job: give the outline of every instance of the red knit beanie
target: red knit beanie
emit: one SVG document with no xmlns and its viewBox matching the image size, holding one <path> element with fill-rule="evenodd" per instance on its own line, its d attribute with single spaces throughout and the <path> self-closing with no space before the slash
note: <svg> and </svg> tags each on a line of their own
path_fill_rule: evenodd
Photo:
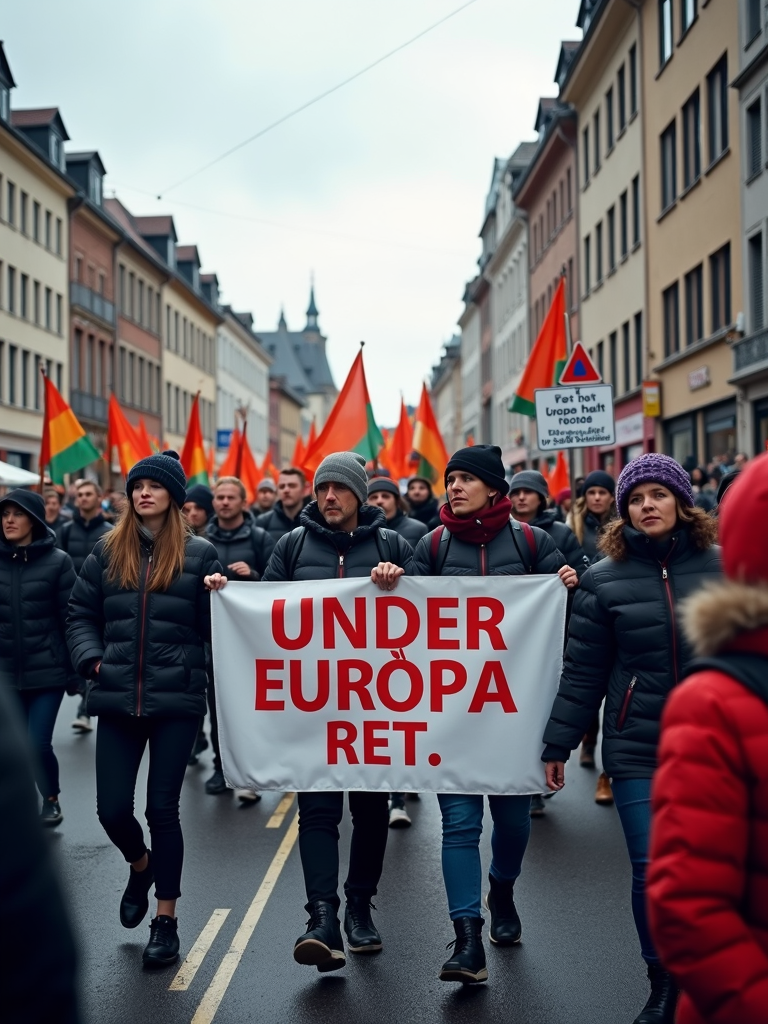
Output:
<svg viewBox="0 0 768 1024">
<path fill-rule="evenodd" d="M 719 513 L 719 541 L 722 547 L 722 557 L 725 574 L 728 578 L 753 584 L 768 583 L 768 546 L 763 541 L 761 524 L 768 522 L 768 453 L 764 453 L 749 462 L 729 489 L 726 501 L 722 503 Z"/>
</svg>

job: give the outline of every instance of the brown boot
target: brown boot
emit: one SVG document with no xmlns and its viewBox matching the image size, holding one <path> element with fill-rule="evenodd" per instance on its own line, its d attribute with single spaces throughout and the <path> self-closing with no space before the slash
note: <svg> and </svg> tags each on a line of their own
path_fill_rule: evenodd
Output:
<svg viewBox="0 0 768 1024">
<path fill-rule="evenodd" d="M 582 741 L 579 763 L 581 767 L 588 768 L 595 768 L 595 746 L 584 741 Z"/>
<path fill-rule="evenodd" d="M 598 778 L 595 794 L 595 802 L 604 805 L 613 805 L 614 799 L 608 777 L 606 773 L 602 772 Z"/>
</svg>

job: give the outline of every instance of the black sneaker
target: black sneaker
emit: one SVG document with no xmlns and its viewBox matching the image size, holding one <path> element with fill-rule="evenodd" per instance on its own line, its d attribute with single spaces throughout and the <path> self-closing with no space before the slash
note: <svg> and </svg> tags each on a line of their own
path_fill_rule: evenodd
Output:
<svg viewBox="0 0 768 1024">
<path fill-rule="evenodd" d="M 483 922 L 481 918 L 464 917 L 453 922 L 456 939 L 445 948 L 453 948 L 453 955 L 442 967 L 439 977 L 440 981 L 453 981 L 465 984 L 472 984 L 487 981 L 488 977 L 485 954 L 481 936 Z"/>
<path fill-rule="evenodd" d="M 179 958 L 179 943 L 176 919 L 166 915 L 159 915 L 150 922 L 150 938 L 143 952 L 142 956 L 144 967 L 148 969 L 160 968 L 174 964 Z"/>
<path fill-rule="evenodd" d="M 120 904 L 120 922 L 124 928 L 135 928 L 143 921 L 149 908 L 148 892 L 154 881 L 154 877 L 151 851 L 147 850 L 148 860 L 148 865 L 142 872 L 129 868 L 129 879 Z"/>
<path fill-rule="evenodd" d="M 367 897 L 347 896 L 344 920 L 344 930 L 346 934 L 349 951 L 355 953 L 368 953 L 377 952 L 382 949 L 382 939 L 372 920 L 370 909 L 375 908 Z"/>
<path fill-rule="evenodd" d="M 332 904 L 324 901 L 311 901 L 305 908 L 309 914 L 306 933 L 296 940 L 293 955 L 297 963 L 314 966 L 323 973 L 343 968 L 346 962 L 342 937 L 336 910 Z"/>
<path fill-rule="evenodd" d="M 500 882 L 489 874 L 490 890 L 484 899 L 491 916 L 489 935 L 492 943 L 503 946 L 515 945 L 521 941 L 522 929 L 520 919 L 514 903 L 514 882 Z"/>
<path fill-rule="evenodd" d="M 210 795 L 218 795 L 228 792 L 228 788 L 221 769 L 216 769 L 205 783 L 205 791 Z"/>
<path fill-rule="evenodd" d="M 545 809 L 544 801 L 542 795 L 535 795 L 531 797 L 530 817 L 544 817 Z"/>
<path fill-rule="evenodd" d="M 659 965 L 652 965 L 647 965 L 648 976 L 651 983 L 651 993 L 642 1011 L 635 1019 L 634 1024 L 673 1024 L 675 1019 L 678 996 L 678 989 L 671 975 Z"/>
<path fill-rule="evenodd" d="M 40 818 L 42 824 L 47 827 L 57 827 L 63 820 L 63 814 L 58 799 L 51 800 L 43 799 Z"/>
</svg>

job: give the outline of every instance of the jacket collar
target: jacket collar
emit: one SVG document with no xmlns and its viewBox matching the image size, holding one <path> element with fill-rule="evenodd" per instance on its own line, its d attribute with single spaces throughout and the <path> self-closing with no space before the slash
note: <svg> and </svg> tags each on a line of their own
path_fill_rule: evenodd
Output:
<svg viewBox="0 0 768 1024">
<path fill-rule="evenodd" d="M 656 562 L 669 561 L 674 562 L 679 561 L 689 554 L 693 547 L 688 529 L 682 526 L 673 533 L 669 544 L 661 545 L 654 541 L 645 534 L 625 524 L 623 532 L 628 547 L 633 556 Z"/>
<path fill-rule="evenodd" d="M 0 535 L 0 556 L 5 558 L 26 561 L 35 559 L 55 547 L 56 534 L 48 527 L 45 535 L 36 537 L 29 545 L 19 546 L 8 543 L 2 535 Z"/>
<path fill-rule="evenodd" d="M 221 527 L 216 516 L 212 517 L 207 528 L 207 536 L 224 541 L 240 540 L 250 535 L 252 529 L 255 525 L 255 518 L 249 510 L 243 510 L 244 521 L 240 526 L 231 530 L 227 530 Z"/>
<path fill-rule="evenodd" d="M 89 531 L 106 522 L 106 521 L 102 513 L 100 513 L 86 521 L 78 511 L 73 514 L 73 522 L 75 522 L 82 528 L 87 531 Z"/>
<path fill-rule="evenodd" d="M 358 511 L 358 524 L 355 530 L 350 533 L 330 529 L 319 511 L 317 501 L 313 501 L 304 508 L 298 518 L 299 524 L 305 527 L 326 542 L 331 544 L 336 548 L 346 550 L 373 534 L 378 528 L 386 527 L 387 523 L 384 512 L 376 506 L 365 504 L 361 505 Z"/>
</svg>

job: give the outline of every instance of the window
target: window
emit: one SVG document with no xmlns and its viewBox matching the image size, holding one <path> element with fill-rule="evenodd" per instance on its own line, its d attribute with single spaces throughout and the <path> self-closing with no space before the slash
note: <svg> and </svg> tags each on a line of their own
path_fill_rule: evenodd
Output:
<svg viewBox="0 0 768 1024">
<path fill-rule="evenodd" d="M 571 168 L 568 166 L 566 173 L 567 209 L 569 215 L 572 211 L 572 187 Z"/>
<path fill-rule="evenodd" d="M 617 360 L 617 332 L 613 331 L 609 336 L 609 377 L 610 383 L 616 386 L 617 380 L 616 374 Z"/>
<path fill-rule="evenodd" d="M 40 242 L 40 217 L 41 209 L 40 205 L 37 201 L 33 201 L 33 238 L 35 242 Z"/>
<path fill-rule="evenodd" d="M 44 326 L 50 331 L 52 322 L 52 290 L 46 286 L 45 293 Z"/>
<path fill-rule="evenodd" d="M 34 322 L 39 325 L 40 321 L 40 284 L 38 281 L 34 281 L 33 288 L 33 308 Z"/>
<path fill-rule="evenodd" d="M 760 98 L 747 109 L 746 116 L 747 138 L 746 142 L 747 148 L 747 176 L 751 177 L 762 171 L 762 107 Z"/>
<path fill-rule="evenodd" d="M 747 0 L 746 6 L 747 34 L 747 46 L 760 33 L 762 28 L 761 19 L 762 0 Z"/>
<path fill-rule="evenodd" d="M 139 279 L 138 282 L 137 316 L 137 321 L 140 325 L 144 325 L 145 308 L 144 307 L 144 284 L 143 280 Z"/>
<path fill-rule="evenodd" d="M 618 113 L 618 121 L 619 135 L 625 129 L 626 125 L 626 71 L 624 63 L 619 68 L 617 74 L 617 91 Z"/>
<path fill-rule="evenodd" d="M 605 380 L 604 361 L 604 344 L 602 340 L 596 344 L 596 357 L 597 367 L 601 377 Z"/>
<path fill-rule="evenodd" d="M 126 402 L 131 405 L 136 404 L 134 392 L 135 370 L 135 354 L 131 351 L 128 355 L 128 370 L 126 384 Z"/>
<path fill-rule="evenodd" d="M 664 352 L 665 358 L 673 355 L 679 351 L 679 286 L 676 282 L 663 292 L 664 340 Z"/>
<path fill-rule="evenodd" d="M 730 244 L 727 244 L 710 257 L 711 292 L 712 312 L 712 329 L 713 333 L 731 324 L 731 303 Z"/>
<path fill-rule="evenodd" d="M 594 143 L 593 147 L 594 157 L 594 174 L 600 169 L 600 160 L 601 156 L 600 149 L 601 138 L 600 127 L 600 113 L 599 109 L 594 113 L 593 120 Z"/>
<path fill-rule="evenodd" d="M 538 226 L 534 222 L 533 231 L 533 255 L 534 261 L 538 259 L 539 248 L 538 231 Z"/>
<path fill-rule="evenodd" d="M 623 389 L 624 393 L 628 392 L 631 388 L 631 370 L 632 366 L 630 332 L 630 324 L 628 320 L 622 326 L 622 352 L 623 374 Z"/>
<path fill-rule="evenodd" d="M 728 109 L 727 55 L 724 55 L 707 77 L 709 150 L 708 151 L 710 164 L 723 154 L 728 146 Z"/>
<path fill-rule="evenodd" d="M 638 312 L 634 318 L 634 333 L 635 355 L 635 383 L 637 387 L 641 384 L 643 377 L 643 373 L 642 312 Z"/>
<path fill-rule="evenodd" d="M 118 294 L 119 302 L 119 309 L 121 313 L 125 313 L 126 303 L 126 296 L 125 292 L 126 286 L 126 280 L 125 267 L 121 264 L 119 267 Z"/>
<path fill-rule="evenodd" d="M 676 198 L 676 121 L 673 120 L 660 137 L 661 153 L 661 186 L 662 212 L 668 209 L 674 202 Z"/>
<path fill-rule="evenodd" d="M 59 336 L 61 336 L 63 332 L 63 321 L 62 310 L 63 302 L 61 293 L 56 295 L 56 331 Z"/>
<path fill-rule="evenodd" d="M 57 361 L 56 368 L 56 384 L 57 390 L 62 391 L 63 387 L 63 364 Z"/>
<path fill-rule="evenodd" d="M 601 283 L 603 278 L 603 228 L 602 221 L 596 225 L 596 284 Z"/>
<path fill-rule="evenodd" d="M 41 409 L 41 370 L 42 360 L 39 355 L 35 355 L 34 364 L 34 378 L 33 382 L 34 394 L 34 407 L 37 411 Z"/>
<path fill-rule="evenodd" d="M 62 160 L 62 142 L 60 138 L 55 132 L 50 132 L 49 150 L 50 160 L 56 167 L 60 167 Z"/>
<path fill-rule="evenodd" d="M 63 226 L 61 218 L 56 218 L 56 232 L 55 236 L 56 240 L 56 252 L 58 255 L 62 255 L 62 242 Z"/>
<path fill-rule="evenodd" d="M 751 325 L 753 333 L 760 330 L 765 326 L 765 304 L 763 244 L 763 237 L 761 232 L 748 239 L 748 266 L 750 295 Z"/>
<path fill-rule="evenodd" d="M 590 164 L 589 141 L 589 128 L 588 126 L 583 129 L 582 135 L 583 141 L 583 184 L 585 187 L 588 183 L 590 178 Z"/>
<path fill-rule="evenodd" d="M 8 266 L 7 271 L 7 307 L 9 313 L 16 313 L 16 298 L 15 294 L 16 290 L 16 271 L 14 267 Z"/>
<path fill-rule="evenodd" d="M 626 190 L 620 195 L 620 254 L 622 259 L 626 257 L 628 253 L 628 194 Z"/>
<path fill-rule="evenodd" d="M 681 35 L 686 33 L 697 17 L 697 0 L 680 0 L 681 14 Z"/>
<path fill-rule="evenodd" d="M 135 276 L 133 272 L 129 272 L 128 278 L 127 314 L 132 320 L 134 317 L 134 303 L 135 281 Z"/>
<path fill-rule="evenodd" d="M 81 373 L 80 369 L 81 363 L 82 339 L 82 331 L 79 329 L 75 329 L 75 335 L 74 344 L 72 350 L 72 362 L 70 372 L 70 386 L 76 390 L 81 390 Z"/>
<path fill-rule="evenodd" d="M 51 250 L 52 238 L 52 215 L 50 211 L 46 211 L 45 216 L 45 245 L 47 249 Z"/>
<path fill-rule="evenodd" d="M 145 362 L 144 358 L 140 356 L 138 359 L 138 378 L 139 382 L 138 387 L 138 400 L 137 404 L 142 408 L 145 408 Z"/>
<path fill-rule="evenodd" d="M 94 371 L 94 393 L 100 397 L 103 393 L 103 377 L 104 355 L 105 345 L 103 341 L 100 341 L 96 350 L 96 361 Z"/>
<path fill-rule="evenodd" d="M 564 188 L 564 183 L 562 178 L 559 183 L 560 203 L 559 210 L 560 208 L 560 223 L 564 222 L 565 218 Z"/>
<path fill-rule="evenodd" d="M 606 111 L 606 138 L 607 150 L 610 151 L 614 145 L 614 98 L 613 87 L 608 89 L 605 97 Z"/>
<path fill-rule="evenodd" d="M 704 334 L 703 323 L 703 265 L 699 264 L 685 276 L 686 329 L 686 345 L 690 346 L 703 338 Z"/>
<path fill-rule="evenodd" d="M 573 283 L 573 257 L 570 257 L 568 261 L 567 292 L 567 308 L 572 312 L 574 308 L 574 303 L 573 298 L 574 294 Z"/>
<path fill-rule="evenodd" d="M 17 398 L 17 346 L 9 344 L 8 382 L 8 400 L 10 404 L 16 404 Z"/>
<path fill-rule="evenodd" d="M 21 369 L 21 402 L 23 408 L 29 408 L 29 357 L 30 353 L 26 350 L 22 350 Z"/>
<path fill-rule="evenodd" d="M 700 132 L 700 95 L 698 87 L 682 108 L 683 134 L 683 184 L 685 188 L 689 187 L 699 178 L 701 171 Z"/>
<path fill-rule="evenodd" d="M 633 246 L 640 244 L 640 198 L 639 175 L 636 175 L 632 182 L 633 219 Z"/>
<path fill-rule="evenodd" d="M 590 271 L 591 263 L 591 240 L 588 234 L 584 239 L 584 256 L 583 275 L 584 287 L 583 292 L 585 296 L 588 295 L 591 289 Z"/>
<path fill-rule="evenodd" d="M 23 235 L 28 235 L 28 202 L 29 198 L 27 193 L 22 191 L 20 194 L 20 229 Z"/>
<path fill-rule="evenodd" d="M 28 302 L 29 279 L 27 274 L 20 274 L 20 313 L 21 317 L 27 319 L 29 315 Z"/>
<path fill-rule="evenodd" d="M 174 351 L 178 353 L 179 351 L 179 315 L 178 311 L 175 311 L 174 316 Z"/>
<path fill-rule="evenodd" d="M 84 385 L 83 390 L 89 394 L 93 393 L 94 344 L 95 344 L 93 336 L 89 334 L 85 348 L 84 379 Z"/>
<path fill-rule="evenodd" d="M 124 401 L 126 396 L 126 352 L 125 348 L 121 346 L 119 354 L 119 360 L 120 374 L 119 385 L 120 399 Z"/>
<path fill-rule="evenodd" d="M 612 206 L 607 212 L 608 253 L 608 266 L 609 272 L 615 271 L 616 267 L 615 227 L 615 206 Z"/>
<path fill-rule="evenodd" d="M 14 183 L 8 180 L 7 185 L 7 223 L 12 226 L 16 224 L 16 200 L 15 195 L 16 191 L 16 187 Z"/>
<path fill-rule="evenodd" d="M 659 43 L 659 61 L 661 67 L 672 57 L 672 34 L 673 30 L 672 19 L 672 0 L 658 0 L 658 21 Z"/>
<path fill-rule="evenodd" d="M 629 48 L 629 77 L 630 99 L 630 115 L 637 114 L 638 106 L 637 69 L 637 48 L 635 43 Z"/>
</svg>

